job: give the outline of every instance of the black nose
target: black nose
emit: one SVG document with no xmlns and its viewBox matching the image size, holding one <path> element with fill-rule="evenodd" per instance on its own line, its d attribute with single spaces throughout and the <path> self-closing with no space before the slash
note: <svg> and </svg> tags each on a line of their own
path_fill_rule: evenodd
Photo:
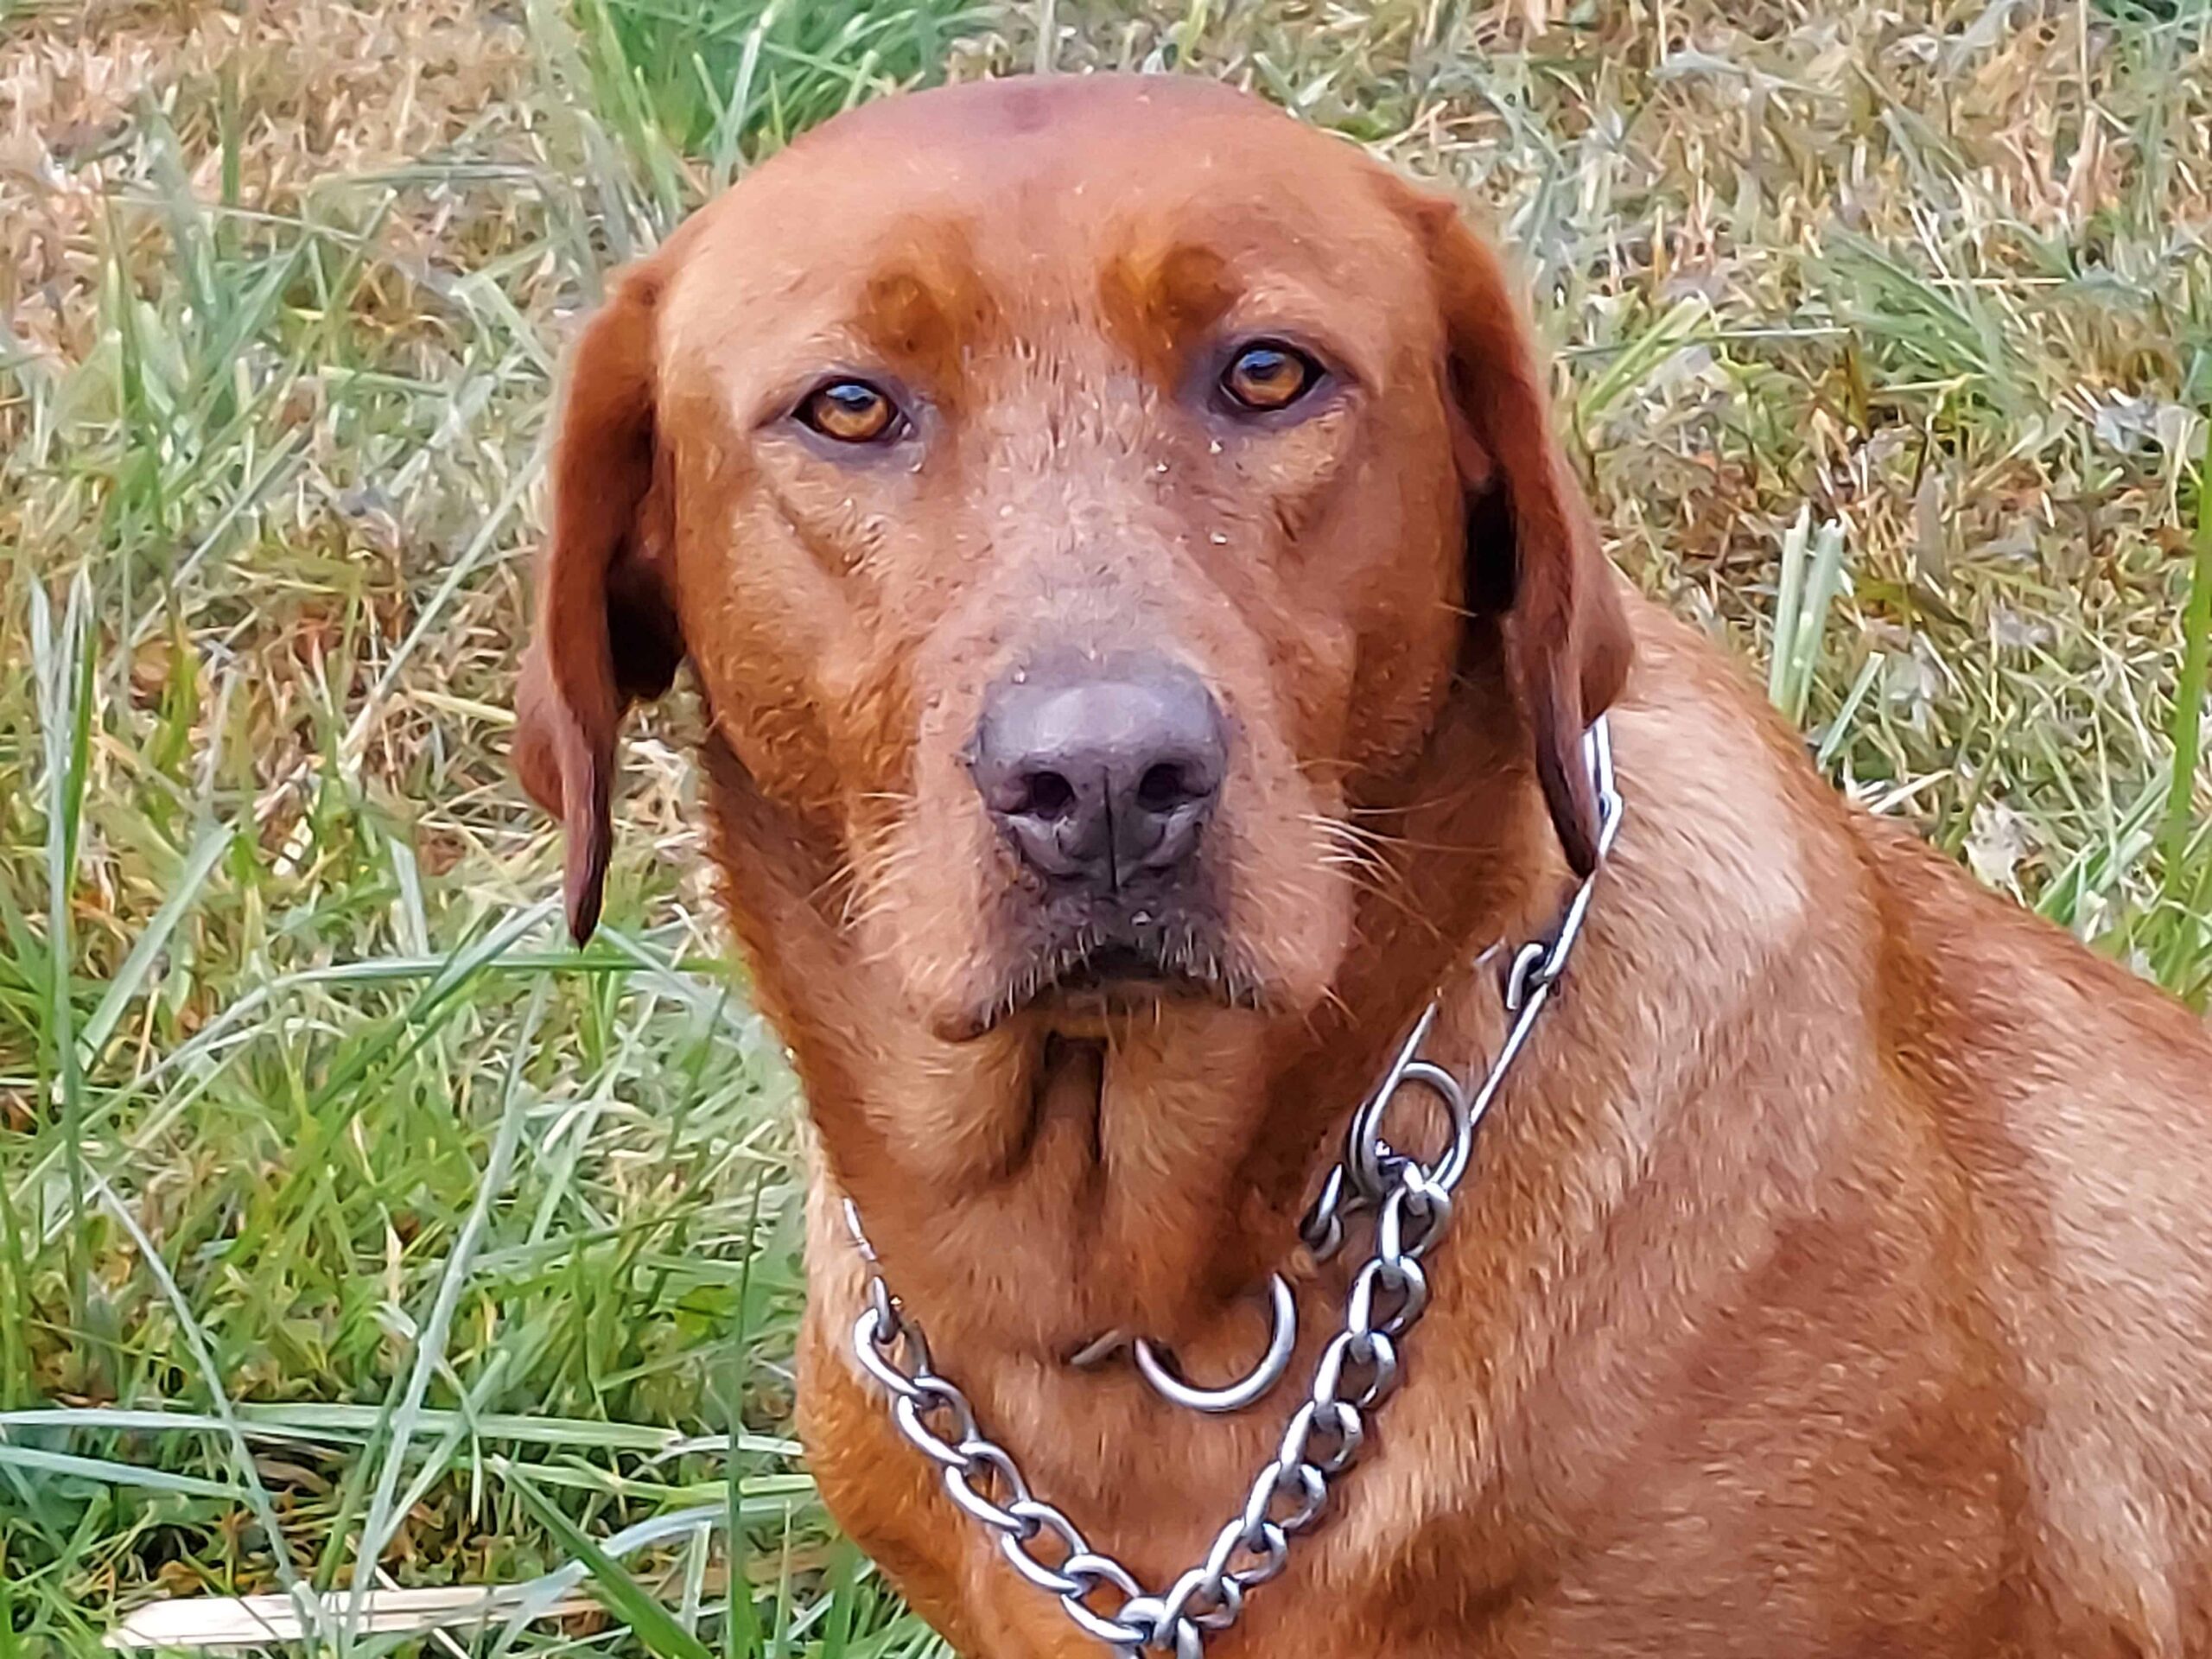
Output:
<svg viewBox="0 0 2212 1659">
<path fill-rule="evenodd" d="M 970 759 L 972 774 L 990 814 L 1028 865 L 1048 878 L 1103 893 L 1119 892 L 1148 873 L 1165 872 L 1190 860 L 1221 787 L 1226 759 L 1222 716 L 1208 690 L 1190 672 L 1166 661 L 1148 660 L 1093 675 L 1026 675 L 1003 681 L 988 697 Z"/>
</svg>

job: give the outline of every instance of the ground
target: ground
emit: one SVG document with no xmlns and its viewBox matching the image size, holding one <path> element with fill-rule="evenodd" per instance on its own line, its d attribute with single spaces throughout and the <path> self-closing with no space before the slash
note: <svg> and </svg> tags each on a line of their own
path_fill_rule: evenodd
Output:
<svg viewBox="0 0 2212 1659">
<path fill-rule="evenodd" d="M 725 954 L 699 874 L 680 700 L 632 745 L 607 930 L 580 955 L 558 933 L 555 842 L 503 766 L 525 570 L 542 525 L 541 446 L 556 365 L 607 270 L 809 121 L 914 80 L 1109 64 L 1231 78 L 1465 194 L 1519 260 L 1560 358 L 1560 404 L 1614 555 L 1637 580 L 1742 652 L 1843 785 L 2201 1007 L 2212 987 L 2212 776 L 2200 763 L 2212 537 L 2196 540 L 2212 388 L 2212 12 L 2202 0 L 1404 3 L 646 0 L 0 3 L 0 1657 L 85 1649 L 149 1600 L 314 1586 L 524 1584 L 607 1540 L 672 1614 L 654 1620 L 602 1554 L 586 1584 L 610 1608 L 438 1638 L 463 1649 L 921 1654 L 931 1639 L 830 1535 L 787 1436 L 797 1230 L 795 1091 Z"/>
</svg>

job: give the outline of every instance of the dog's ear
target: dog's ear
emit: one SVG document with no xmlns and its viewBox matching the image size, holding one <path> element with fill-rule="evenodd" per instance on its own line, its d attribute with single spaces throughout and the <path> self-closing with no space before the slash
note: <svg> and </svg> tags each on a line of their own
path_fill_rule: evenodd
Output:
<svg viewBox="0 0 2212 1659">
<path fill-rule="evenodd" d="M 1449 202 L 1418 196 L 1411 211 L 1427 246 L 1443 323 L 1453 446 L 1465 499 L 1465 605 L 1470 613 L 1497 614 L 1509 674 L 1535 745 L 1535 768 L 1567 861 L 1585 875 L 1595 864 L 1599 827 L 1596 799 L 1580 746 L 1585 730 L 1621 692 L 1633 650 L 1621 597 L 1567 458 L 1553 435 L 1541 361 L 1495 251 L 1465 225 Z"/>
<path fill-rule="evenodd" d="M 524 656 L 518 687 L 514 762 L 528 792 L 564 826 L 566 913 L 572 935 L 581 944 L 596 927 L 611 842 L 610 805 L 618 727 L 630 703 L 665 692 L 683 656 L 669 569 L 666 486 L 661 480 L 655 417 L 657 312 L 663 276 L 650 260 L 625 271 L 583 333 L 570 366 L 551 462 L 550 534 L 539 571 L 536 634 Z"/>
</svg>

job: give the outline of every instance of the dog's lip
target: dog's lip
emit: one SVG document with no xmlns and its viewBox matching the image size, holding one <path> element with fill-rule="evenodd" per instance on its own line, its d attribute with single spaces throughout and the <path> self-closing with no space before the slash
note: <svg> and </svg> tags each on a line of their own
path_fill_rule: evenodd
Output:
<svg viewBox="0 0 2212 1659">
<path fill-rule="evenodd" d="M 1128 943 L 1109 944 L 1087 953 L 1039 995 L 1043 996 L 1068 995 L 1090 991 L 1107 991 L 1117 987 L 1167 987 L 1179 983 L 1210 984 L 1210 976 L 1184 969 L 1169 968 L 1160 954 Z"/>
<path fill-rule="evenodd" d="M 1254 1008 L 1262 1003 L 1255 977 L 1239 969 L 1224 951 L 1210 947 L 1188 932 L 1161 930 L 1108 937 L 1079 935 L 1071 942 L 1040 951 L 1011 973 L 994 1003 L 976 1010 L 957 1027 L 959 1037 L 980 1037 L 1025 1013 L 1065 1014 L 1084 1020 L 1104 1014 L 1153 1007 L 1169 1001 L 1202 1001 L 1229 1008 Z"/>
</svg>

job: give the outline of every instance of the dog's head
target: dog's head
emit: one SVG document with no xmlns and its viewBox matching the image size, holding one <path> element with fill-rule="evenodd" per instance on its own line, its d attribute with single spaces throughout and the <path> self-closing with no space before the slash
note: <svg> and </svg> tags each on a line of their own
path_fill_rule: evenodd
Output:
<svg viewBox="0 0 2212 1659">
<path fill-rule="evenodd" d="M 1528 764 L 1507 786 L 1539 789 L 1569 864 L 1589 867 L 1596 817 L 1577 741 L 1624 677 L 1627 631 L 1572 476 L 1551 437 L 1539 366 L 1495 257 L 1453 216 L 1344 143 L 1205 82 L 1105 78 L 991 84 L 897 99 L 842 117 L 768 163 L 619 281 L 575 358 L 555 461 L 552 535 L 517 749 L 527 785 L 567 827 L 569 918 L 580 939 L 597 918 L 619 721 L 692 661 L 720 743 L 842 880 L 822 901 L 936 1037 L 959 1041 L 1013 1021 L 1077 1033 L 1132 1003 L 1160 1015 L 1242 1006 L 1303 1014 L 1326 998 L 1352 938 L 1363 798 L 1416 764 L 1461 677 L 1472 630 L 1503 671 L 1485 682 Z"/>
</svg>

